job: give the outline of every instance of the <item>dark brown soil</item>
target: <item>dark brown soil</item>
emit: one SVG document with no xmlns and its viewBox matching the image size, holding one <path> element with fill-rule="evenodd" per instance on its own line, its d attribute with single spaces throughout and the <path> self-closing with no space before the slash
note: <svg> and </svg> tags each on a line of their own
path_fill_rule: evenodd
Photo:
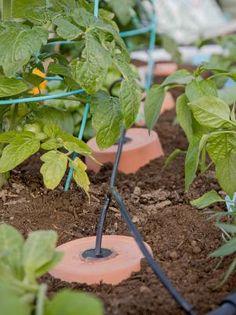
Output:
<svg viewBox="0 0 236 315">
<path fill-rule="evenodd" d="M 134 175 L 128 175 L 119 174 L 117 184 L 119 190 L 135 223 L 146 241 L 152 248 L 155 258 L 185 298 L 195 306 L 198 313 L 203 314 L 215 307 L 227 293 L 234 289 L 236 282 L 236 277 L 232 277 L 230 281 L 222 287 L 215 289 L 230 261 L 226 261 L 216 270 L 217 260 L 208 258 L 209 254 L 221 244 L 221 234 L 214 226 L 212 222 L 207 221 L 207 216 L 190 206 L 189 201 L 210 189 L 218 187 L 210 172 L 196 180 L 189 193 L 184 193 L 183 180 L 184 156 L 180 156 L 167 168 L 163 170 L 164 158 L 153 161 Z M 49 191 L 43 188 L 41 177 L 38 172 L 39 166 L 38 159 L 33 159 L 13 172 L 10 182 L 0 193 L 0 222 L 6 222 L 12 224 L 26 235 L 32 230 L 43 229 L 55 229 L 59 235 L 59 243 L 63 243 L 73 239 L 94 235 L 101 204 L 108 187 L 108 183 L 111 173 L 111 166 L 105 166 L 99 174 L 90 174 L 91 182 L 91 201 L 90 205 L 83 193 L 73 186 L 71 192 L 65 193 L 60 186 L 56 191 Z M 88 286 L 81 284 L 69 284 L 53 279 L 49 276 L 45 276 L 51 293 L 65 287 L 70 287 L 94 293 L 104 300 L 107 315 L 150 315 L 183 314 L 156 278 L 148 266 L 144 263 L 141 271 L 119 285 L 114 287 L 107 285 Z M 174 125 L 174 112 L 163 114 L 157 128 L 166 156 L 176 147 L 186 149 L 186 141 L 178 126 Z M 107 220 L 106 229 L 106 234 L 119 234 L 130 235 L 122 220 L 116 205 L 112 204 Z M 219 206 L 213 209 L 220 210 Z"/>
</svg>

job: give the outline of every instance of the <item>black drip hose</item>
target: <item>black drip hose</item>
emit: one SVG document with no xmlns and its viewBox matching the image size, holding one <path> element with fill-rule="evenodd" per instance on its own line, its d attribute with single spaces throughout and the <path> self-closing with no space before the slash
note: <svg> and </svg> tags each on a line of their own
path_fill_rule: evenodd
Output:
<svg viewBox="0 0 236 315">
<path fill-rule="evenodd" d="M 105 200 L 101 213 L 97 230 L 96 239 L 95 255 L 98 257 L 101 257 L 101 248 L 103 232 L 107 213 L 112 197 L 116 200 L 123 218 L 134 238 L 142 253 L 146 259 L 149 265 L 157 277 L 170 294 L 181 308 L 189 315 L 196 315 L 192 305 L 185 300 L 183 296 L 179 293 L 154 259 L 147 249 L 141 235 L 136 227 L 132 221 L 126 208 L 123 200 L 121 196 L 116 189 L 115 186 L 116 179 L 124 142 L 126 130 L 123 130 L 121 137 L 119 141 L 116 157 L 113 167 L 112 174 L 110 182 L 110 190 L 108 195 Z M 224 299 L 220 307 L 207 315 L 236 315 L 236 293 L 233 293 Z"/>
<path fill-rule="evenodd" d="M 132 234 L 134 238 L 142 253 L 146 259 L 149 265 L 160 281 L 169 292 L 171 295 L 186 313 L 187 314 L 192 315 L 196 315 L 196 314 L 193 310 L 193 306 L 188 303 L 175 288 L 167 277 L 156 262 L 155 261 L 152 256 L 147 249 L 141 236 L 139 232 L 132 221 L 127 211 L 124 203 L 120 195 L 114 187 L 111 191 L 111 192 L 117 203 L 119 207 L 122 216 L 124 220 L 127 225 L 129 230 Z"/>
</svg>

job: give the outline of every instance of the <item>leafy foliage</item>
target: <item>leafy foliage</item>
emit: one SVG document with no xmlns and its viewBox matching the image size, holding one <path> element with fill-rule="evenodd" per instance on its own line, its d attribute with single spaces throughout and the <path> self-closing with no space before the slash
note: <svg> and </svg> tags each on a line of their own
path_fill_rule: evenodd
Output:
<svg viewBox="0 0 236 315">
<path fill-rule="evenodd" d="M 214 75 L 203 80 L 201 75 L 205 70 L 209 70 L 210 66 L 206 65 L 199 68 L 192 74 L 186 70 L 180 70 L 166 78 L 159 88 L 154 85 L 150 93 L 152 97 L 148 99 L 145 105 L 146 117 L 147 124 L 150 129 L 153 127 L 160 111 L 161 91 L 170 89 L 176 86 L 181 86 L 185 88 L 185 93 L 178 98 L 177 103 L 177 119 L 180 125 L 183 129 L 189 142 L 189 146 L 187 152 L 185 162 L 185 186 L 186 190 L 189 188 L 196 176 L 199 166 L 203 171 L 207 169 L 206 153 L 214 164 L 216 177 L 220 185 L 225 192 L 232 197 L 236 189 L 236 175 L 234 166 L 236 162 L 236 131 L 235 108 L 231 102 L 226 103 L 219 92 L 214 80 Z M 223 76 L 232 77 L 233 74 L 222 72 L 214 67 L 213 73 L 217 73 L 218 77 Z"/>
<path fill-rule="evenodd" d="M 25 242 L 19 231 L 11 226 L 2 223 L 0 226 L 0 297 L 1 311 L 6 315 L 18 314 L 21 315 L 31 315 L 35 314 L 44 315 L 75 315 L 79 314 L 90 315 L 103 315 L 103 307 L 100 301 L 84 293 L 73 292 L 68 290 L 64 290 L 58 293 L 50 300 L 46 297 L 47 287 L 45 284 L 40 284 L 36 281 L 39 277 L 46 273 L 58 263 L 63 255 L 55 250 L 57 239 L 57 234 L 52 231 L 41 231 L 31 232 Z"/>
<path fill-rule="evenodd" d="M 75 170 L 74 180 L 88 193 L 89 182 L 84 168 L 79 160 L 71 162 L 70 155 L 73 151 L 82 155 L 91 155 L 91 151 L 82 142 L 70 135 L 77 134 L 80 127 L 84 107 L 90 99 L 98 101 L 93 101 L 85 137 L 87 139 L 96 133 L 98 146 L 105 149 L 115 143 L 124 127 L 128 128 L 135 122 L 140 103 L 141 93 L 136 75 L 131 66 L 128 53 L 125 44 L 119 35 L 119 30 L 113 19 L 114 15 L 101 8 L 98 18 L 93 15 L 93 4 L 82 0 L 45 0 L 35 1 L 15 0 L 6 2 L 2 7 L 2 21 L 0 21 L 0 98 L 9 99 L 13 97 L 28 97 L 30 93 L 42 95 L 52 93 L 62 93 L 73 90 L 83 89 L 85 93 L 66 99 L 49 100 L 43 103 L 36 102 L 31 104 L 25 104 L 8 106 L 4 111 L 0 111 L 1 132 L 0 137 L 3 144 L 0 154 L 0 173 L 4 174 L 14 168 L 41 149 L 48 151 L 41 156 L 43 163 L 41 170 L 46 187 L 53 189 L 58 186 L 65 174 L 68 165 L 72 163 Z M 45 44 L 59 40 L 75 40 L 76 55 L 68 57 L 56 52 Z M 116 96 L 110 96 L 107 84 L 107 77 L 111 69 L 117 72 L 122 83 Z M 40 130 L 29 130 L 23 126 L 36 124 L 40 124 Z M 12 138 L 3 140 L 4 132 L 13 131 Z M 46 81 L 44 76 L 59 77 L 60 81 Z M 47 125 L 55 131 L 51 135 L 43 128 Z M 136 1 L 130 1 L 129 5 L 134 6 Z M 61 131 L 56 131 L 57 126 Z"/>
</svg>

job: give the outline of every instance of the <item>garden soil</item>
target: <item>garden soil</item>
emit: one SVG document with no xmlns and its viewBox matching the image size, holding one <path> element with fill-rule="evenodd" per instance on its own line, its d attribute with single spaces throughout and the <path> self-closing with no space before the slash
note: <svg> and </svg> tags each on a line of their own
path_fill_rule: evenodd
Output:
<svg viewBox="0 0 236 315">
<path fill-rule="evenodd" d="M 199 196 L 210 189 L 219 189 L 214 179 L 214 174 L 210 171 L 196 180 L 188 193 L 184 193 L 184 155 L 180 155 L 169 167 L 163 169 L 165 159 L 161 158 L 153 161 L 135 174 L 130 175 L 118 174 L 117 188 L 123 197 L 128 210 L 144 239 L 152 248 L 154 257 L 177 288 L 189 302 L 194 305 L 198 314 L 204 314 L 216 307 L 225 295 L 234 289 L 236 282 L 236 276 L 232 277 L 224 286 L 218 287 L 224 273 L 231 260 L 226 260 L 217 268 L 218 260 L 209 258 L 210 253 L 222 244 L 221 233 L 214 226 L 214 222 L 208 221 L 209 215 L 190 206 L 190 200 Z M 64 193 L 62 185 L 55 191 L 46 190 L 43 186 L 42 179 L 39 173 L 39 158 L 34 158 L 13 172 L 10 182 L 0 192 L 0 223 L 5 222 L 11 224 L 20 230 L 25 236 L 31 231 L 42 229 L 52 229 L 58 232 L 59 238 L 59 244 L 78 238 L 94 235 L 102 202 L 108 189 L 108 184 L 111 173 L 111 165 L 105 165 L 99 174 L 90 173 L 91 184 L 90 203 L 84 193 L 73 185 L 70 192 Z M 47 282 L 50 296 L 59 290 L 67 287 L 93 293 L 104 301 L 106 315 L 151 315 L 184 314 L 179 308 L 160 283 L 145 262 L 142 262 L 142 270 L 116 286 L 103 284 L 90 286 L 82 284 L 69 284 L 46 275 L 42 280 Z M 166 156 L 176 147 L 185 150 L 187 143 L 183 134 L 174 121 L 174 112 L 168 112 L 162 116 L 156 128 L 160 137 Z M 130 235 L 121 217 L 116 204 L 112 202 L 106 224 L 106 234 L 115 234 Z M 219 205 L 207 210 L 223 211 Z"/>
</svg>

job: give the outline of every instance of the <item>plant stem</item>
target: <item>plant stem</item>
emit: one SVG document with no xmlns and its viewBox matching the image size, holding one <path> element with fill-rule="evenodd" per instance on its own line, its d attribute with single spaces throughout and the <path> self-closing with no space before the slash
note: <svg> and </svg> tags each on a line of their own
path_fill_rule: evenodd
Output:
<svg viewBox="0 0 236 315">
<path fill-rule="evenodd" d="M 18 112 L 18 104 L 14 105 L 12 106 L 14 106 L 13 109 L 13 110 L 10 122 L 10 128 L 8 129 L 12 130 L 14 129 L 16 122 L 16 120 Z"/>
<path fill-rule="evenodd" d="M 41 284 L 43 285 L 40 285 L 38 292 L 36 306 L 36 310 L 35 315 L 44 315 L 44 309 L 46 296 L 47 290 L 47 285 L 45 284 Z"/>
<path fill-rule="evenodd" d="M 12 16 L 12 0 L 1 0 L 1 20 L 4 21 L 9 20 Z"/>
</svg>

